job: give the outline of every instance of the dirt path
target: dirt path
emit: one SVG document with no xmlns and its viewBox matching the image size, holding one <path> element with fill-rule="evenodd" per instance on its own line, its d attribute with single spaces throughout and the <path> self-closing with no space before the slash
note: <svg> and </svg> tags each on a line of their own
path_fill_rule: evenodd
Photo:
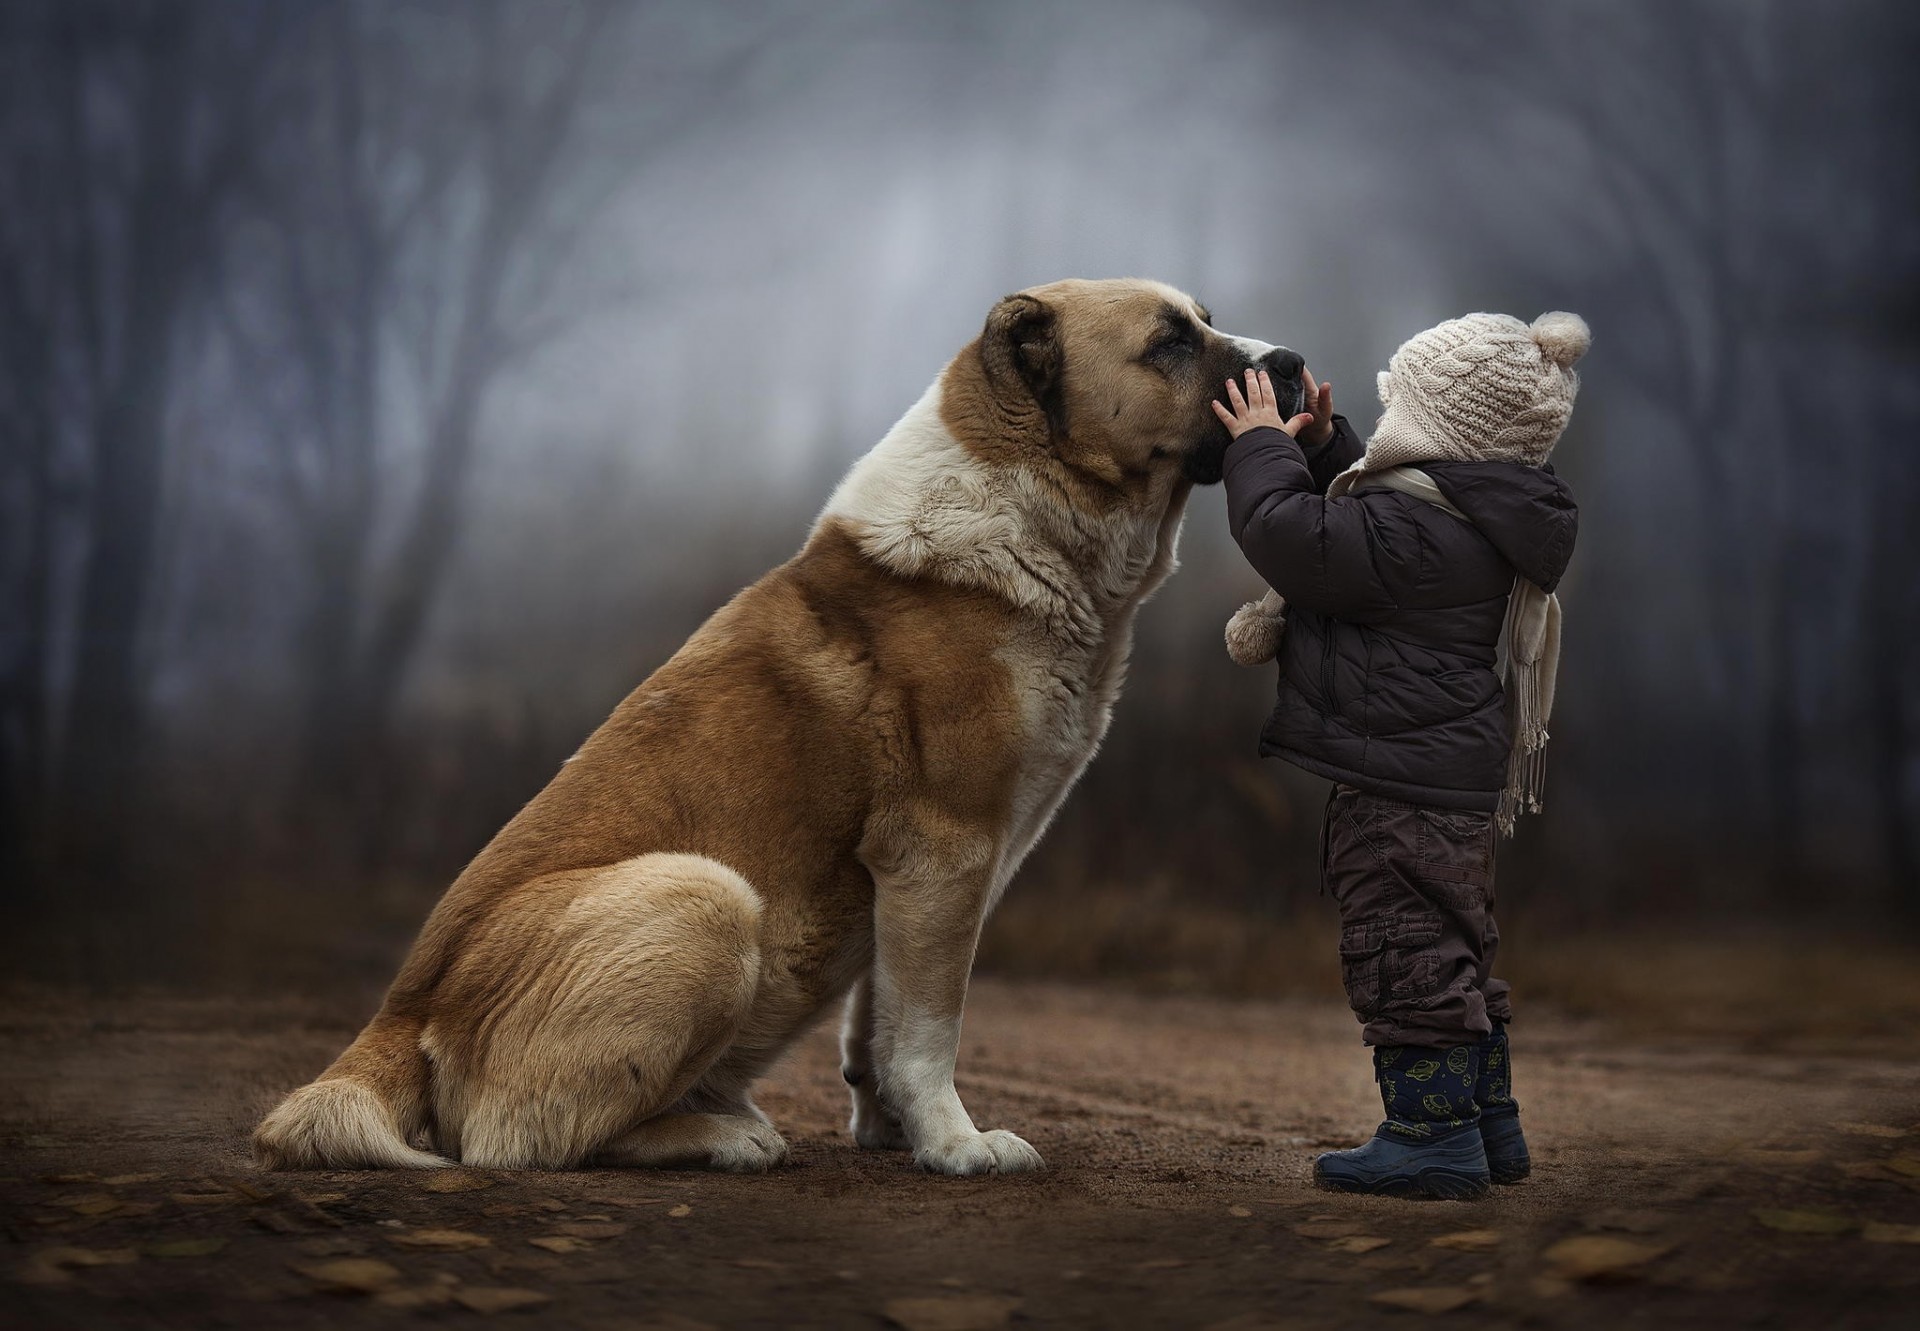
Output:
<svg viewBox="0 0 1920 1331">
<path fill-rule="evenodd" d="M 603 1172 L 568 1175 L 257 1174 L 244 1156 L 245 1131 L 277 1094 L 312 1075 L 352 1033 L 350 1003 L 302 1006 L 168 998 L 92 1003 L 42 994 L 0 1008 L 0 1213 L 7 1235 L 0 1318 L 8 1326 L 316 1327 L 434 1320 L 585 1327 L 908 1326 L 1333 1327 L 1390 1319 L 1499 1326 L 1906 1326 L 1920 1289 L 1920 1064 L 1744 1051 L 1694 1044 L 1645 1049 L 1606 1039 L 1598 1029 L 1539 1017 L 1515 1032 L 1517 1081 L 1538 1166 L 1535 1179 L 1480 1203 L 1420 1204 L 1334 1198 L 1309 1186 L 1306 1162 L 1316 1148 L 1357 1143 L 1378 1116 L 1352 1019 L 1335 1006 L 1171 1000 L 980 981 L 970 1007 L 959 1083 L 978 1122 L 1021 1131 L 1049 1159 L 1048 1173 L 1020 1179 L 940 1180 L 851 1147 L 829 1033 L 816 1033 L 767 1085 L 761 1102 L 795 1145 L 791 1165 L 769 1178 Z M 1385 1295 L 1402 1301 L 1459 1311 L 1401 1313 Z"/>
</svg>

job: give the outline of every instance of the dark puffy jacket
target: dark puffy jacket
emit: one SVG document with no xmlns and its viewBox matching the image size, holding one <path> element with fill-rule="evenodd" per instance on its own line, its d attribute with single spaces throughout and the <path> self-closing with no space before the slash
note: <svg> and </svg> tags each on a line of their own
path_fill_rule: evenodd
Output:
<svg viewBox="0 0 1920 1331">
<path fill-rule="evenodd" d="M 1566 571 L 1577 531 L 1577 510 L 1567 485 L 1548 468 L 1501 462 L 1431 462 L 1420 466 L 1471 523 L 1397 490 L 1369 489 L 1331 500 L 1323 497 L 1330 480 L 1360 456 L 1364 447 L 1343 418 L 1336 418 L 1336 434 L 1309 456 L 1279 429 L 1259 428 L 1242 433 L 1226 453 L 1224 478 L 1231 532 L 1250 563 L 1289 604 L 1279 654 L 1279 698 L 1262 734 L 1262 752 L 1386 798 L 1455 809 L 1493 811 L 1505 781 L 1510 739 L 1504 693 L 1493 666 L 1515 572 L 1551 591 Z"/>
</svg>

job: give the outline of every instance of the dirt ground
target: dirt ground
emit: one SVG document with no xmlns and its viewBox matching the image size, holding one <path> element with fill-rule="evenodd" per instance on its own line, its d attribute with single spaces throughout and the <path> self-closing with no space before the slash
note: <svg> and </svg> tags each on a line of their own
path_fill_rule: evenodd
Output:
<svg viewBox="0 0 1920 1331">
<path fill-rule="evenodd" d="M 1624 1038 L 1597 1023 L 1535 1014 L 1515 1028 L 1516 1080 L 1537 1165 L 1534 1179 L 1473 1204 L 1336 1198 L 1310 1186 L 1311 1153 L 1360 1141 L 1378 1117 L 1354 1022 L 1338 1005 L 1146 997 L 1081 988 L 979 980 L 969 1007 L 959 1086 L 978 1122 L 1023 1133 L 1050 1163 L 1037 1177 L 953 1180 L 917 1175 L 905 1157 L 852 1148 L 829 1030 L 816 1031 L 766 1084 L 760 1100 L 795 1147 L 788 1167 L 763 1178 L 682 1173 L 262 1175 L 248 1163 L 245 1132 L 277 1095 L 314 1074 L 351 1035 L 360 1012 L 335 998 L 266 1002 L 164 996 L 93 1001 L 49 991 L 11 995 L 0 1009 L 0 1215 L 7 1239 L 0 1322 L 15 1327 L 309 1327 L 437 1322 L 611 1328 L 899 1326 L 916 1331 L 1008 1326 L 1333 1327 L 1382 1323 L 1499 1326 L 1911 1326 L 1920 1283 L 1920 1061 L 1860 1050 Z"/>
</svg>

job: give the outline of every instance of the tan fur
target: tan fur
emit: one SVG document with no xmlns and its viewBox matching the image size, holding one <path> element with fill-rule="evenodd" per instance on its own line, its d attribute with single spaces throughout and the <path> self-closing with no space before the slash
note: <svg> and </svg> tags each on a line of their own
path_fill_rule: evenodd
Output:
<svg viewBox="0 0 1920 1331">
<path fill-rule="evenodd" d="M 1171 570 L 1187 489 L 1181 458 L 1212 424 L 1204 386 L 1140 362 L 1156 320 L 1193 302 L 1159 283 L 1061 283 L 1007 299 L 921 402 L 846 479 L 799 555 L 738 595 L 628 698 L 458 878 L 431 915 L 373 1023 L 316 1083 L 291 1095 L 256 1130 L 256 1153 L 270 1167 L 429 1166 L 443 1161 L 413 1147 L 416 1135 L 466 1164 L 557 1169 L 590 1163 L 766 1169 L 784 1157 L 785 1145 L 750 1100 L 752 1082 L 836 998 L 851 993 L 842 1045 L 861 1146 L 911 1148 L 924 1167 L 958 1173 L 1035 1168 L 1040 1158 L 1012 1133 L 978 1132 L 951 1088 L 961 1011 L 980 924 L 1102 738 L 1123 678 L 1134 611 Z M 1209 356 L 1228 356 L 1227 341 L 1209 333 Z"/>
</svg>

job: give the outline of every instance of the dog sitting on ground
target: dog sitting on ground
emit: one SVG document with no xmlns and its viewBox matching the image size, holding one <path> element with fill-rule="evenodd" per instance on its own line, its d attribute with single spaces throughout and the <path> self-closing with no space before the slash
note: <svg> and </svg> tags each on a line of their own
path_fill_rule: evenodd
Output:
<svg viewBox="0 0 1920 1331">
<path fill-rule="evenodd" d="M 1041 1157 L 1013 1132 L 977 1130 L 952 1083 L 967 983 L 982 922 L 1096 750 L 1123 682 L 1136 610 L 1170 573 L 1190 487 L 1218 481 L 1228 436 L 1209 405 L 1227 378 L 1264 367 L 1297 408 L 1299 355 L 1217 332 L 1193 298 L 1158 282 L 1066 281 L 1013 294 L 835 491 L 798 555 L 737 595 L 631 695 L 456 880 L 431 915 L 375 1018 L 319 1079 L 289 1095 L 256 1129 L 256 1154 L 269 1168 L 679 1166 L 764 1171 L 786 1156 L 786 1143 L 750 1099 L 754 1081 L 826 1006 L 844 998 L 843 1063 L 860 1147 L 910 1150 L 920 1167 L 950 1175 L 1034 1170 Z"/>
</svg>

